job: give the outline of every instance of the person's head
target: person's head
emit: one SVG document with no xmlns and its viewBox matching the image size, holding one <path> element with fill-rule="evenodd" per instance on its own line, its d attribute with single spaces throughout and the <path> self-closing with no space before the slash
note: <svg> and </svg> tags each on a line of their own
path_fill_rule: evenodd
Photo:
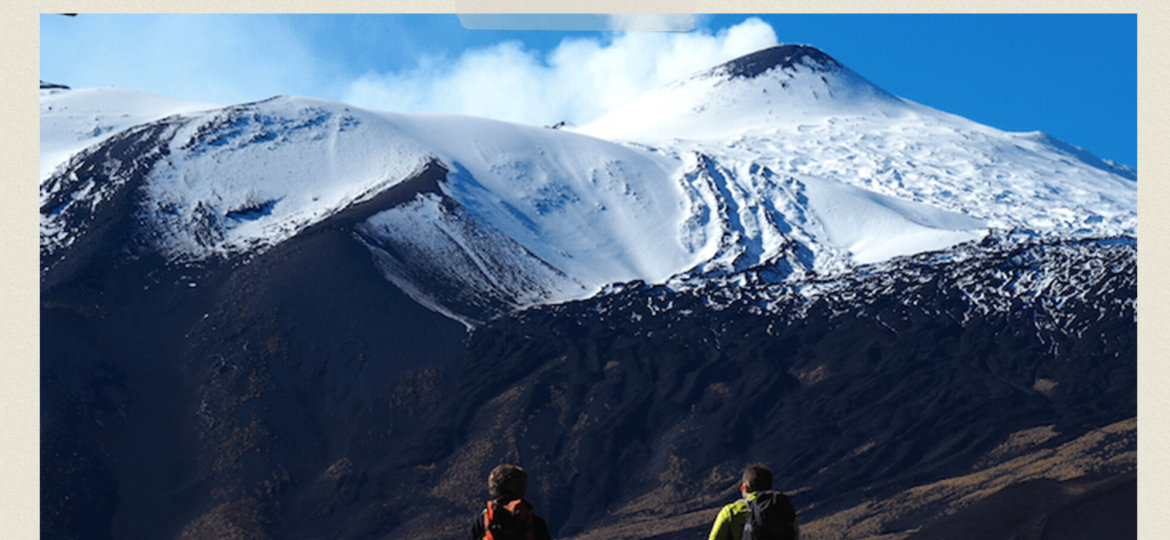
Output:
<svg viewBox="0 0 1170 540">
<path fill-rule="evenodd" d="M 768 467 L 760 463 L 754 463 L 749 465 L 744 469 L 740 487 L 741 492 L 745 493 L 749 493 L 768 490 L 772 489 L 772 473 Z"/>
<path fill-rule="evenodd" d="M 527 488 L 528 478 L 526 471 L 519 466 L 507 464 L 496 466 L 489 474 L 488 483 L 489 492 L 493 498 L 515 499 L 524 497 Z"/>
</svg>

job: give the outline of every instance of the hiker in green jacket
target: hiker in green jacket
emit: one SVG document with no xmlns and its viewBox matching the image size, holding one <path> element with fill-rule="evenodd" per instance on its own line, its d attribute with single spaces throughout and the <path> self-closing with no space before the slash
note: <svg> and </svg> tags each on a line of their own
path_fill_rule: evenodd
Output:
<svg viewBox="0 0 1170 540">
<path fill-rule="evenodd" d="M 762 464 L 757 463 L 746 466 L 739 489 L 743 498 L 722 508 L 717 517 L 707 540 L 750 540 L 754 538 L 780 538 L 795 540 L 799 539 L 799 529 L 791 503 L 785 495 L 772 490 L 772 475 L 770 469 Z M 745 536 L 745 526 L 750 524 L 755 528 L 755 535 L 750 528 Z"/>
</svg>

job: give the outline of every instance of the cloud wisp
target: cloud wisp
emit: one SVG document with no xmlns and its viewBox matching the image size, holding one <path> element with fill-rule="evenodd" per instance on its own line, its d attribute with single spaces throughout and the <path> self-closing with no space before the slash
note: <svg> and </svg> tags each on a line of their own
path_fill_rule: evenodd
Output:
<svg viewBox="0 0 1170 540">
<path fill-rule="evenodd" d="M 75 19 L 62 17 L 42 19 L 41 52 L 42 77 L 74 87 L 122 87 L 193 101 L 227 104 L 263 99 L 277 94 L 326 95 L 331 89 L 319 81 L 332 81 L 337 70 L 319 58 L 312 46 L 286 18 L 262 15 L 221 15 L 187 14 L 182 15 L 84 14 Z"/>
<path fill-rule="evenodd" d="M 365 73 L 348 84 L 339 99 L 357 106 L 390 111 L 465 114 L 543 126 L 563 120 L 578 124 L 588 122 L 651 89 L 744 54 L 778 43 L 773 27 L 754 17 L 739 24 L 714 33 L 702 30 L 689 33 L 624 33 L 604 42 L 599 39 L 566 39 L 547 53 L 526 48 L 521 42 L 509 41 L 482 48 L 465 50 L 458 58 L 420 57 L 414 65 L 397 71 Z"/>
</svg>

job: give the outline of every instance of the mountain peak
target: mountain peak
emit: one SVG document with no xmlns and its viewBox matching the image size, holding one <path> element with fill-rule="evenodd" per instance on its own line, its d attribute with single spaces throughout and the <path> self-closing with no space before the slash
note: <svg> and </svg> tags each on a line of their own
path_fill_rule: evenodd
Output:
<svg viewBox="0 0 1170 540">
<path fill-rule="evenodd" d="M 621 140 L 722 139 L 738 136 L 749 130 L 773 130 L 780 126 L 792 126 L 828 117 L 896 116 L 904 113 L 913 106 L 878 87 L 815 47 L 804 45 L 779 45 L 748 54 L 655 89 L 608 113 L 577 131 L 596 137 Z"/>
<path fill-rule="evenodd" d="M 731 78 L 754 78 L 774 68 L 787 69 L 802 65 L 811 68 L 815 71 L 831 71 L 841 67 L 840 63 L 822 51 L 812 46 L 787 44 L 763 49 L 737 58 L 715 67 L 708 73 L 717 74 L 725 74 Z"/>
</svg>

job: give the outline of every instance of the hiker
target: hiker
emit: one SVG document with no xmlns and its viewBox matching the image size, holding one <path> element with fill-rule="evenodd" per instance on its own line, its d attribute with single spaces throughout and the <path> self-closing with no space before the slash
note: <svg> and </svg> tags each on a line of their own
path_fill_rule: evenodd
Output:
<svg viewBox="0 0 1170 540">
<path fill-rule="evenodd" d="M 725 506 L 718 514 L 708 540 L 797 540 L 799 536 L 799 527 L 796 520 L 794 509 L 788 497 L 779 491 L 772 491 L 772 473 L 765 465 L 756 463 L 745 467 L 739 489 L 743 499 Z"/>
<path fill-rule="evenodd" d="M 532 505 L 524 498 L 527 489 L 528 479 L 526 471 L 519 466 L 505 464 L 498 466 L 491 471 L 488 478 L 488 488 L 492 499 L 487 502 L 487 506 L 473 523 L 470 539 L 475 540 L 551 540 L 546 522 L 534 513 Z"/>
</svg>

